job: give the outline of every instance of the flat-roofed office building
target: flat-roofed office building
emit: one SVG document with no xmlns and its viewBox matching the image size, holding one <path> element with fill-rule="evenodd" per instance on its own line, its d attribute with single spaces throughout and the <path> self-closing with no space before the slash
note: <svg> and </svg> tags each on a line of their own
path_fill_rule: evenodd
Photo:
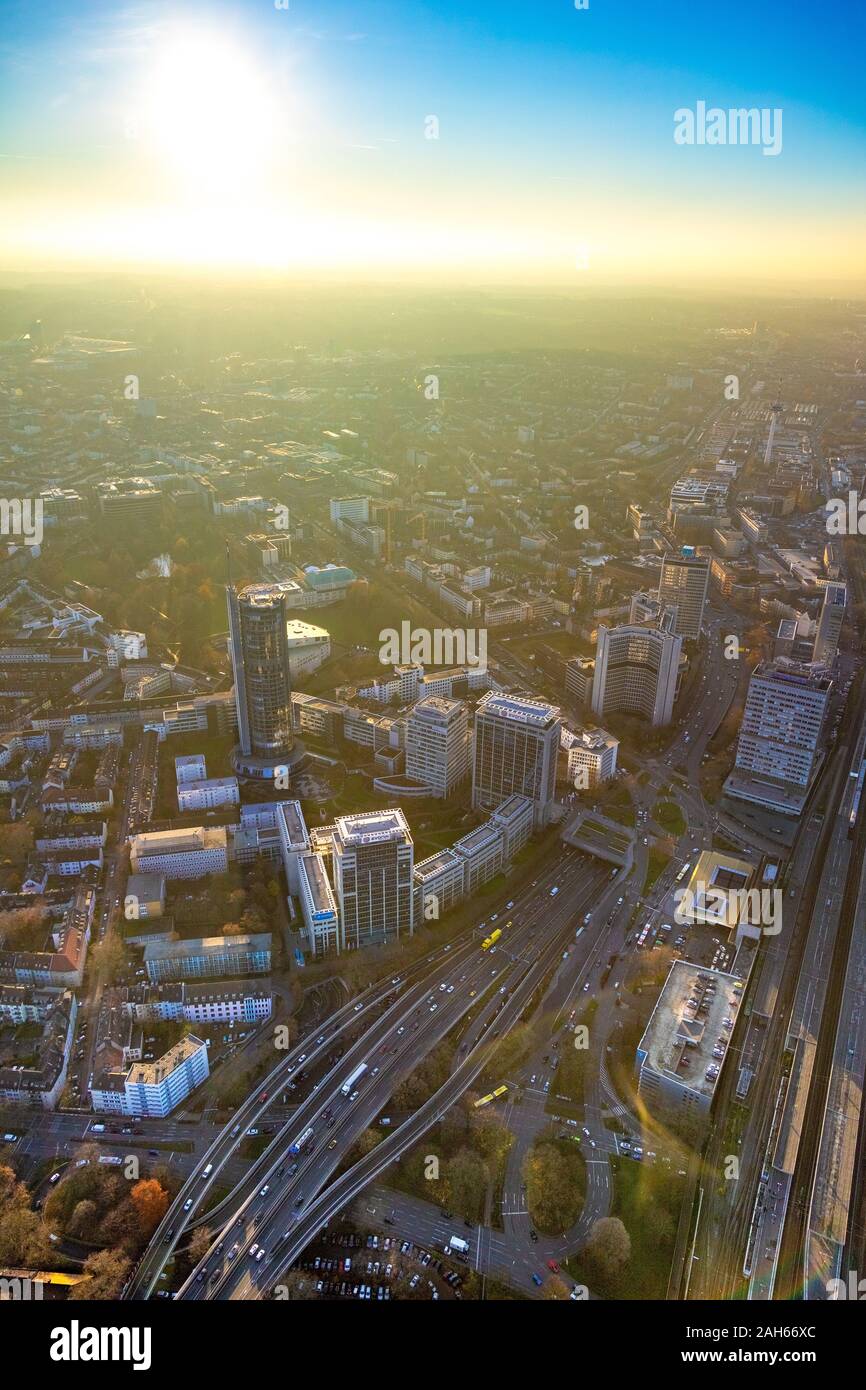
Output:
<svg viewBox="0 0 866 1390">
<path fill-rule="evenodd" d="M 674 1121 L 676 1127 L 687 1133 L 699 1133 L 708 1123 L 710 1109 L 741 1005 L 744 985 L 739 977 L 679 960 L 673 964 L 636 1052 L 636 1067 L 639 1093 L 654 1116 Z"/>
<path fill-rule="evenodd" d="M 682 554 L 664 557 L 662 563 L 658 595 L 661 606 L 676 607 L 675 633 L 687 639 L 696 640 L 700 633 L 709 580 L 710 558 Z"/>
<path fill-rule="evenodd" d="M 547 824 L 555 798 L 556 767 L 561 725 L 559 708 L 544 701 L 521 695 L 492 693 L 482 698 L 477 708 L 474 727 L 472 805 L 477 809 L 493 810 L 515 793 L 532 801 L 535 825 L 538 829 Z"/>
<path fill-rule="evenodd" d="M 467 779 L 469 767 L 468 713 L 464 702 L 432 694 L 420 700 L 414 706 L 406 722 L 405 770 L 408 776 L 430 787 L 432 795 L 441 798 L 448 797 Z"/>
<path fill-rule="evenodd" d="M 654 726 L 664 726 L 670 722 L 677 688 L 682 637 L 669 631 L 671 624 L 663 620 L 659 626 L 625 625 L 609 628 L 601 624 L 598 629 L 592 707 L 595 714 L 601 718 L 608 714 L 621 712 L 643 716 Z"/>
<path fill-rule="evenodd" d="M 298 893 L 310 948 L 314 955 L 321 956 L 330 953 L 339 953 L 343 948 L 343 937 L 338 906 L 327 874 L 323 857 L 317 854 L 306 853 L 298 860 Z"/>
<path fill-rule="evenodd" d="M 333 870 L 335 895 L 339 904 L 343 948 L 353 949 L 374 943 L 391 941 L 413 934 L 413 865 L 414 845 L 409 827 L 401 809 L 337 817 L 333 837 Z"/>
<path fill-rule="evenodd" d="M 819 617 L 813 652 L 813 661 L 830 666 L 834 663 L 838 649 L 845 612 L 847 597 L 847 589 L 845 583 L 830 583 L 825 586 L 822 608 Z"/>
<path fill-rule="evenodd" d="M 781 659 L 757 666 L 751 677 L 738 742 L 735 766 L 724 787 L 728 795 L 791 815 L 799 815 L 803 809 L 818 763 L 821 737 L 833 682 L 824 670 Z"/>
</svg>

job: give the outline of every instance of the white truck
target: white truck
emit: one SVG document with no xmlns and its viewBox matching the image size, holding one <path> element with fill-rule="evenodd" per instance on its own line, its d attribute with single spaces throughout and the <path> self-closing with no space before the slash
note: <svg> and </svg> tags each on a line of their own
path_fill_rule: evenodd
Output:
<svg viewBox="0 0 866 1390">
<path fill-rule="evenodd" d="M 342 1086 L 341 1091 L 344 1096 L 348 1096 L 355 1086 L 357 1082 L 367 1070 L 367 1062 L 362 1062 L 359 1066 L 355 1068 Z"/>
<path fill-rule="evenodd" d="M 451 1236 L 446 1249 L 446 1253 L 450 1253 L 458 1256 L 464 1259 L 468 1258 L 469 1246 L 467 1241 L 457 1236 Z"/>
</svg>

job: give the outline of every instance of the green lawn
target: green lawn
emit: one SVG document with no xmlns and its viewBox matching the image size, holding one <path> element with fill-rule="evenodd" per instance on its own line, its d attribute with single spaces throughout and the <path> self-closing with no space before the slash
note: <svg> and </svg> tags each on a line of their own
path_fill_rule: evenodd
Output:
<svg viewBox="0 0 866 1390">
<path fill-rule="evenodd" d="M 670 856 L 654 846 L 650 851 L 648 867 L 643 892 L 647 893 L 669 863 Z"/>
<path fill-rule="evenodd" d="M 653 819 L 672 835 L 677 838 L 686 832 L 686 820 L 676 802 L 663 800 L 658 802 L 653 812 Z"/>
<path fill-rule="evenodd" d="M 614 1173 L 612 1215 L 623 1222 L 631 1241 L 631 1258 L 617 1277 L 606 1281 L 584 1256 L 579 1255 L 569 1260 L 567 1267 L 577 1281 L 587 1284 L 592 1292 L 611 1299 L 660 1300 L 665 1299 L 685 1179 L 680 1178 L 668 1168 L 622 1159 L 611 1160 Z"/>
</svg>

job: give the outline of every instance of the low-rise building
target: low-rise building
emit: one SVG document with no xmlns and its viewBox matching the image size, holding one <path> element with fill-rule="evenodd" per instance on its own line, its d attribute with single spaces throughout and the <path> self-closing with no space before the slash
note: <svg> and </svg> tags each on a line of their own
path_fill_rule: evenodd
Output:
<svg viewBox="0 0 866 1390">
<path fill-rule="evenodd" d="M 191 1034 L 178 1042 L 155 1062 L 137 1061 L 126 1072 L 114 1071 L 101 1074 L 91 1089 L 92 1108 L 99 1112 L 141 1117 L 165 1117 L 180 1105 L 195 1088 L 203 1083 L 209 1075 L 208 1052 L 205 1042 Z"/>
<path fill-rule="evenodd" d="M 228 866 L 227 832 L 224 828 L 197 827 L 188 829 L 148 832 L 132 836 L 130 842 L 132 868 L 136 872 L 159 873 L 170 879 L 196 878 L 212 873 L 226 873 Z"/>
<path fill-rule="evenodd" d="M 148 945 L 144 952 L 144 965 L 150 981 L 155 984 L 162 981 L 266 973 L 271 970 L 272 936 L 270 932 L 246 935 L 231 935 L 173 941 L 161 941 Z"/>
<path fill-rule="evenodd" d="M 638 1091 L 653 1114 L 688 1133 L 699 1133 L 708 1123 L 710 1109 L 742 1001 L 743 983 L 737 975 L 706 969 L 682 960 L 674 962 L 638 1047 L 636 1057 Z"/>
</svg>

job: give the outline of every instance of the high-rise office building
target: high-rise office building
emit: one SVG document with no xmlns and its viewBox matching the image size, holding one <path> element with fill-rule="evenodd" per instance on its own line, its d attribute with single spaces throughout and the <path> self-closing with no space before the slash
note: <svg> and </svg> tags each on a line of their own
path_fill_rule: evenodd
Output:
<svg viewBox="0 0 866 1390">
<path fill-rule="evenodd" d="M 427 696 L 415 704 L 406 722 L 405 768 L 408 776 L 431 787 L 431 794 L 437 797 L 448 797 L 467 778 L 469 765 L 468 714 L 464 702 L 440 696 Z"/>
<path fill-rule="evenodd" d="M 658 626 L 627 624 L 608 629 L 603 624 L 598 627 L 592 709 L 601 718 L 611 713 L 623 712 L 643 716 L 655 727 L 670 723 L 676 694 L 682 638 L 671 631 L 675 615 L 668 609 Z"/>
<path fill-rule="evenodd" d="M 232 585 L 227 588 L 229 630 L 240 746 L 235 755 L 235 769 L 245 775 L 272 779 L 279 768 L 287 768 L 297 762 L 292 723 L 290 662 L 287 632 L 288 613 L 285 593 L 281 584 L 251 584 L 238 591 Z"/>
<path fill-rule="evenodd" d="M 337 817 L 332 837 L 334 889 L 340 912 L 340 931 L 342 948 L 352 949 L 378 942 L 389 942 L 413 933 L 413 866 L 414 846 L 409 827 L 400 809 Z"/>
<path fill-rule="evenodd" d="M 556 767 L 561 727 L 559 707 L 525 696 L 490 693 L 482 699 L 477 708 L 474 727 L 472 805 L 477 809 L 494 809 L 514 793 L 532 800 L 535 828 L 541 828 L 547 823 L 555 796 Z"/>
<path fill-rule="evenodd" d="M 834 663 L 838 648 L 845 611 L 847 596 L 847 589 L 845 583 L 831 583 L 826 585 L 813 650 L 813 661 L 830 666 Z"/>
<path fill-rule="evenodd" d="M 660 604 L 677 608 L 675 633 L 683 638 L 695 640 L 699 637 L 708 585 L 710 566 L 710 559 L 687 553 L 674 556 L 667 556 L 663 559 L 658 594 Z"/>
<path fill-rule="evenodd" d="M 802 811 L 817 765 L 820 739 L 833 682 L 827 674 L 811 666 L 780 659 L 757 667 L 751 676 L 738 743 L 735 767 L 725 784 L 725 791 L 736 798 L 794 815 Z"/>
</svg>

